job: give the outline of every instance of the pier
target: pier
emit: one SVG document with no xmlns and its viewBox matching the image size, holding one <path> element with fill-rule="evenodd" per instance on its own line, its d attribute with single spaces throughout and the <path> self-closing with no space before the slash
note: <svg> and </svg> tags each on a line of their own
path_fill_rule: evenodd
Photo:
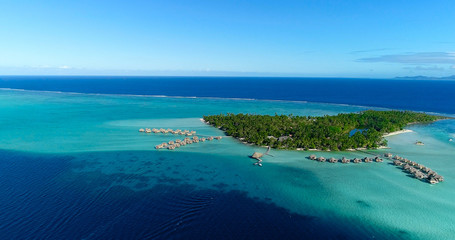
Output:
<svg viewBox="0 0 455 240">
<path fill-rule="evenodd" d="M 343 157 L 340 159 L 333 158 L 333 157 L 327 160 L 326 158 L 322 156 L 318 157 L 315 155 L 311 155 L 307 157 L 308 159 L 313 160 L 320 162 L 324 162 L 328 161 L 330 163 L 338 163 L 338 162 L 346 164 L 349 163 L 360 163 L 365 162 L 363 163 L 378 162 L 383 162 L 383 159 L 378 156 L 377 156 L 373 158 L 366 157 L 361 159 L 359 158 L 349 159 L 345 157 Z"/>
<path fill-rule="evenodd" d="M 172 140 L 168 142 L 164 142 L 155 146 L 155 149 L 163 149 L 174 150 L 177 148 L 191 144 L 196 143 L 215 140 L 221 140 L 223 136 L 214 136 L 202 137 L 196 136 L 196 131 L 184 130 L 176 129 L 178 130 L 168 129 L 162 129 L 164 128 L 159 129 L 153 128 L 154 129 L 146 128 L 141 128 L 138 132 L 144 133 L 167 134 L 169 133 L 175 135 L 182 135 L 187 136 L 183 139 L 180 139 Z M 189 137 L 192 136 L 191 138 Z"/>
<path fill-rule="evenodd" d="M 409 174 L 411 176 L 422 181 L 427 182 L 431 184 L 435 184 L 444 181 L 444 178 L 436 172 L 429 168 L 423 165 L 416 162 L 414 162 L 406 158 L 401 157 L 397 155 L 393 156 L 391 153 L 387 153 L 383 155 L 392 161 L 393 161 L 393 165 L 397 166 L 399 168 L 404 172 Z"/>
</svg>

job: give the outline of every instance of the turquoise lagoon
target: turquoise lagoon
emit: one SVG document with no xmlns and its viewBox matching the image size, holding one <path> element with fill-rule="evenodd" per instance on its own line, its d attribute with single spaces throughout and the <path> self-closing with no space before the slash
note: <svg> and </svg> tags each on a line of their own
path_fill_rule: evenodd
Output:
<svg viewBox="0 0 455 240">
<path fill-rule="evenodd" d="M 0 90 L 0 148 L 4 155 L 1 170 L 11 172 L 0 178 L 0 187 L 4 193 L 0 217 L 0 231 L 14 230 L 0 236 L 23 238 L 31 237 L 58 238 L 65 236 L 90 239 L 98 238 L 116 226 L 112 219 L 127 219 L 127 212 L 163 215 L 167 211 L 173 216 L 152 218 L 154 232 L 147 232 L 147 223 L 140 230 L 127 225 L 121 238 L 168 238 L 209 237 L 211 229 L 216 228 L 225 234 L 222 238 L 253 238 L 259 236 L 264 227 L 272 226 L 269 231 L 280 231 L 280 224 L 287 224 L 287 231 L 296 231 L 289 238 L 309 237 L 327 239 L 455 239 L 455 143 L 448 140 L 455 137 L 455 120 L 446 120 L 427 125 L 414 125 L 407 127 L 414 132 L 387 137 L 390 149 L 368 151 L 375 154 L 389 152 L 403 156 L 428 166 L 444 176 L 446 182 L 432 185 L 413 179 L 389 163 L 337 164 L 321 163 L 305 159 L 311 152 L 271 150 L 272 157 L 264 157 L 263 168 L 256 167 L 248 155 L 263 148 L 243 144 L 229 136 L 217 141 L 188 145 L 173 151 L 153 149 L 156 144 L 177 139 L 173 134 L 146 134 L 137 132 L 140 127 L 196 130 L 199 135 L 224 135 L 221 131 L 200 121 L 203 115 L 223 113 L 291 114 L 296 115 L 321 115 L 363 111 L 370 107 L 318 103 L 205 98 L 177 98 L 122 95 L 82 94 L 32 91 Z M 271 218 L 261 225 L 253 215 L 248 219 L 237 219 L 237 215 L 226 217 L 224 206 L 213 207 L 210 199 L 225 197 L 216 193 L 241 193 L 252 202 L 237 209 L 261 217 L 261 203 L 266 203 L 268 208 L 278 208 L 291 221 L 304 221 L 301 226 L 291 226 L 278 218 Z M 83 228 L 75 225 L 91 204 L 100 209 L 118 204 L 126 204 L 118 211 L 100 212 L 101 217 L 88 215 L 89 219 L 103 219 Z M 210 207 L 213 211 L 202 216 L 210 221 L 223 223 L 199 233 L 198 212 Z M 316 152 L 326 157 L 366 157 L 363 152 Z M 198 201 L 188 199 L 188 195 L 164 195 L 180 186 L 199 196 Z M 19 167 L 28 169 L 27 176 L 13 173 L 14 162 L 22 157 L 27 158 Z M 144 203 L 145 194 L 138 198 L 136 194 L 157 191 L 164 194 L 152 201 Z M 24 184 L 19 188 L 7 179 L 22 176 Z M 149 209 L 159 205 L 160 211 L 148 213 L 137 206 L 142 204 Z M 52 216 L 46 217 L 47 211 L 33 210 L 35 206 L 52 209 Z M 232 222 L 240 222 L 249 228 L 236 229 Z M 22 236 L 25 227 L 36 230 Z M 424 146 L 414 145 L 416 140 L 424 141 Z M 29 185 L 41 191 L 35 195 Z M 60 160 L 65 162 L 62 167 L 58 166 Z M 40 176 L 49 172 L 52 177 Z M 39 199 L 47 199 L 48 203 L 42 203 Z M 89 203 L 77 205 L 85 199 Z M 201 195 L 206 190 L 212 194 Z M 71 200 L 65 198 L 69 193 Z"/>
</svg>

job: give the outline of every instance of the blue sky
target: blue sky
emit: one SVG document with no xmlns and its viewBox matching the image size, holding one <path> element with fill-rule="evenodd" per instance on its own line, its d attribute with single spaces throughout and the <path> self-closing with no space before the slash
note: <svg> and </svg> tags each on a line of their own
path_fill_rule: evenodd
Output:
<svg viewBox="0 0 455 240">
<path fill-rule="evenodd" d="M 455 74 L 455 0 L 430 1 L 416 0 L 412 1 L 392 0 L 388 1 L 342 0 L 325 1 L 317 0 L 245 1 L 225 0 L 199 1 L 176 0 L 151 1 L 83 1 L 40 1 L 2 0 L 0 4 L 0 75 L 54 74 L 62 75 L 174 75 L 277 76 L 330 77 L 370 77 L 377 78 L 413 75 L 446 76 Z"/>
</svg>

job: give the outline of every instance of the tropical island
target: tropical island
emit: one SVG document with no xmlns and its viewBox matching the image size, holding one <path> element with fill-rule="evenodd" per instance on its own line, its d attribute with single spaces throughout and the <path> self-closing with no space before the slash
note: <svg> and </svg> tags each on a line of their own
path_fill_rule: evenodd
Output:
<svg viewBox="0 0 455 240">
<path fill-rule="evenodd" d="M 233 113 L 204 116 L 203 120 L 207 123 L 223 130 L 226 134 L 242 141 L 260 146 L 268 146 L 279 149 L 320 150 L 342 151 L 350 149 L 357 149 L 361 148 L 374 149 L 387 146 L 387 140 L 383 138 L 385 134 L 402 130 L 407 124 L 428 123 L 443 119 L 447 119 L 447 117 L 432 115 L 409 111 L 385 111 L 367 110 L 357 113 L 343 113 L 333 116 L 306 116 L 280 115 L 232 114 Z"/>
</svg>

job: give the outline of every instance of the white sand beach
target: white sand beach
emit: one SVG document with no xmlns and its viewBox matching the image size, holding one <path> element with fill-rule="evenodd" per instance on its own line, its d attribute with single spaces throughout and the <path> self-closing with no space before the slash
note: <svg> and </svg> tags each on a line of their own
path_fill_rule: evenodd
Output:
<svg viewBox="0 0 455 240">
<path fill-rule="evenodd" d="M 414 132 L 414 131 L 407 129 L 403 129 L 403 130 L 392 132 L 384 135 L 383 137 L 387 137 L 400 134 L 405 133 Z"/>
</svg>

